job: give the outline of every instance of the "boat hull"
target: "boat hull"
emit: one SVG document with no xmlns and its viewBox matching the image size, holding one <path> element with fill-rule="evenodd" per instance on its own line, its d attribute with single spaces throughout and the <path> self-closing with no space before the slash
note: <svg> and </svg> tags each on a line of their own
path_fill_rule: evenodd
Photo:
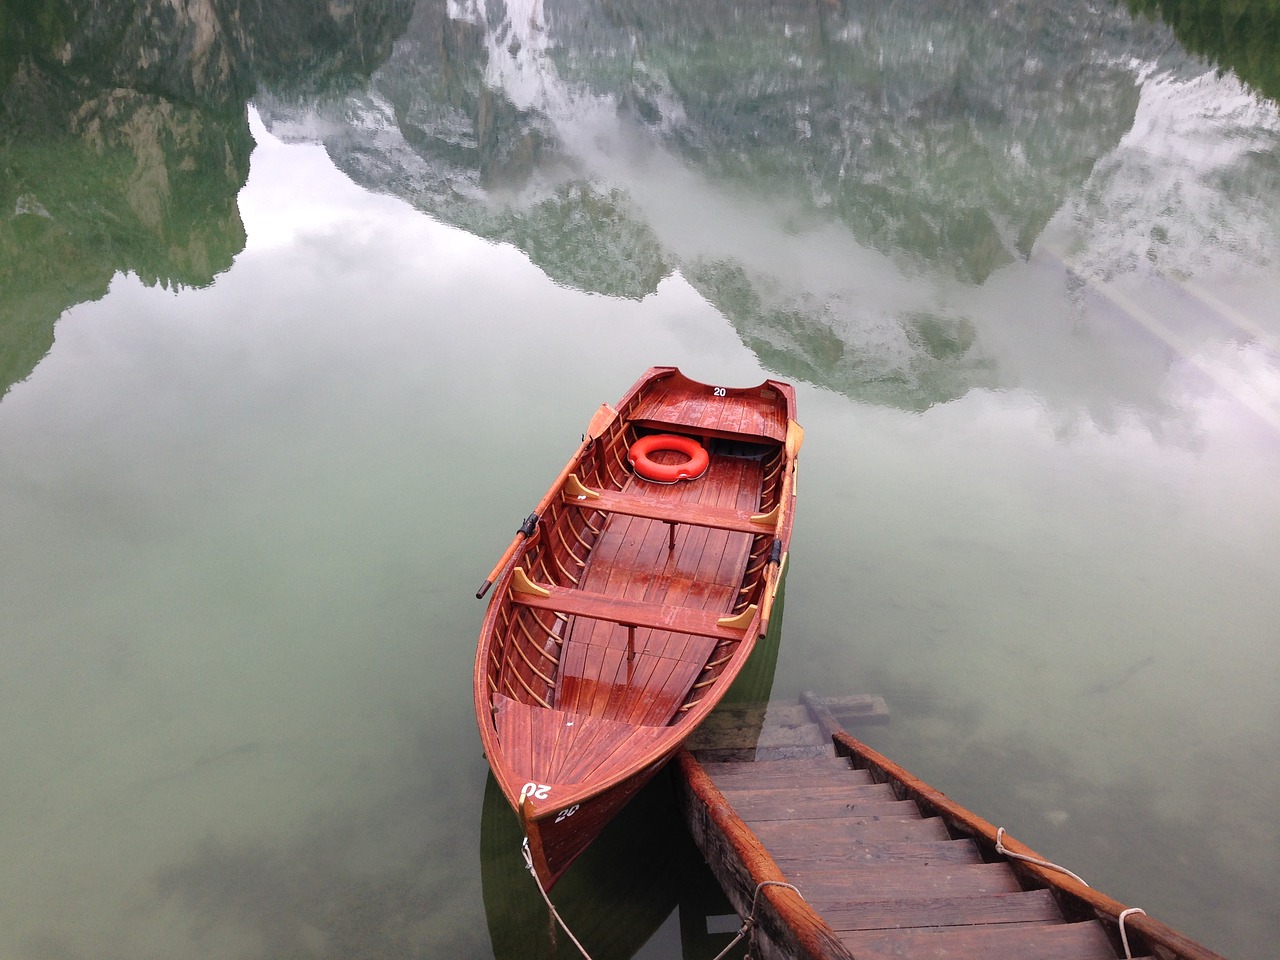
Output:
<svg viewBox="0 0 1280 960">
<path fill-rule="evenodd" d="M 597 410 L 582 441 L 482 588 L 494 587 L 481 629 L 474 670 L 474 701 L 482 742 L 496 780 L 525 828 L 532 867 L 544 889 L 549 889 L 610 820 L 665 764 L 721 698 L 765 631 L 782 576 L 791 536 L 797 455 L 801 439 L 792 387 L 772 380 L 751 388 L 725 388 L 691 381 L 674 368 L 651 368 L 617 403 Z M 694 480 L 655 484 L 634 473 L 628 453 L 641 438 L 674 436 L 705 449 L 708 466 Z M 669 453 L 649 442 L 655 460 Z"/>
<path fill-rule="evenodd" d="M 520 816 L 529 846 L 530 862 L 546 889 L 550 889 L 603 830 L 652 779 L 662 768 L 670 757 L 664 757 L 653 765 L 614 786 L 567 807 L 553 808 L 535 816 Z"/>
</svg>

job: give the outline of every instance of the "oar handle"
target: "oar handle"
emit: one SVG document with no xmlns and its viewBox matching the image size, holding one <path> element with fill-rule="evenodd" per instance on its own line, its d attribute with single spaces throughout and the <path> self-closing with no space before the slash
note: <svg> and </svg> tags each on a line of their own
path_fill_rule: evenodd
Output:
<svg viewBox="0 0 1280 960">
<path fill-rule="evenodd" d="M 476 599 L 482 598 L 499 576 L 524 539 L 532 537 L 541 513 L 545 511 L 554 499 L 560 496 L 560 489 L 571 472 L 577 468 L 584 454 L 617 415 L 615 410 L 607 404 L 602 404 L 593 416 L 579 447 L 562 470 L 537 508 L 523 523 L 509 547 L 476 593 Z"/>
<path fill-rule="evenodd" d="M 539 518 L 538 513 L 532 513 L 526 519 L 517 532 L 513 540 L 499 561 L 477 591 L 475 596 L 478 600 L 484 596 L 517 550 L 522 541 L 532 536 L 536 529 Z"/>
<path fill-rule="evenodd" d="M 775 538 L 772 547 L 768 565 L 772 570 L 772 575 L 766 574 L 761 610 L 760 629 L 762 637 L 766 632 L 782 574 L 785 555 L 782 548 L 782 540 Z"/>
</svg>

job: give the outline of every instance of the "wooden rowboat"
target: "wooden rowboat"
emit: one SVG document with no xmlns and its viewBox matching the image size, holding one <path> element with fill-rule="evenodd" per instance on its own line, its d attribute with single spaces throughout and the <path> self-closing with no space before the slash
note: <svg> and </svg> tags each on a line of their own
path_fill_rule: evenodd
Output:
<svg viewBox="0 0 1280 960">
<path fill-rule="evenodd" d="M 772 379 L 752 388 L 729 388 L 695 383 L 671 366 L 648 370 L 614 408 L 605 404 L 596 412 L 581 443 L 476 596 L 495 586 L 480 632 L 474 672 L 474 701 L 483 747 L 495 779 L 521 820 L 534 873 L 547 891 L 619 810 L 657 773 L 724 695 L 765 630 L 785 568 L 792 527 L 797 455 L 803 432 L 796 420 L 793 387 Z M 681 441 L 658 442 L 640 469 L 679 467 L 687 456 L 675 450 L 694 438 L 706 453 L 706 468 L 694 479 L 660 483 L 638 476 L 628 457 L 639 439 L 655 435 L 679 437 Z"/>
</svg>

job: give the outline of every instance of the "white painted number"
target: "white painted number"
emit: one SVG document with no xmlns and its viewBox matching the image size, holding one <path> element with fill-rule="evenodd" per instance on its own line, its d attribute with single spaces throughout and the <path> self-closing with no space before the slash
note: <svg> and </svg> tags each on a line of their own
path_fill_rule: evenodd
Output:
<svg viewBox="0 0 1280 960">
<path fill-rule="evenodd" d="M 555 819 L 555 822 L 558 823 L 565 819 L 574 815 L 579 810 L 579 805 L 576 804 L 560 812 Z"/>
<path fill-rule="evenodd" d="M 527 798 L 531 797 L 537 800 L 543 800 L 547 799 L 550 789 L 549 785 L 538 784 L 533 782 L 528 782 L 523 786 L 518 801 L 522 803 Z"/>
<path fill-rule="evenodd" d="M 726 388 L 722 387 L 713 387 L 713 395 L 717 397 L 722 397 L 726 396 Z"/>
</svg>

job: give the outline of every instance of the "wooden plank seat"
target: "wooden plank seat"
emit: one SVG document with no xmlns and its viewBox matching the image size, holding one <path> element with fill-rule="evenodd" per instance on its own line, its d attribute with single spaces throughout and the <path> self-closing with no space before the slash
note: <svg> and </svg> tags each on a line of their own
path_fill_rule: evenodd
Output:
<svg viewBox="0 0 1280 960">
<path fill-rule="evenodd" d="M 779 508 L 763 514 L 731 508 L 719 507 L 684 501 L 662 501 L 620 492 L 599 490 L 586 487 L 575 474 L 570 474 L 561 491 L 563 503 L 576 507 L 678 524 L 685 524 L 752 534 L 769 534 L 776 530 Z"/>
<path fill-rule="evenodd" d="M 515 603 L 535 608 L 635 627 L 647 628 L 723 640 L 740 641 L 755 615 L 756 607 L 754 603 L 736 616 L 726 616 L 710 611 L 638 601 L 531 581 L 522 567 L 517 567 L 512 578 L 511 597 Z"/>
</svg>

